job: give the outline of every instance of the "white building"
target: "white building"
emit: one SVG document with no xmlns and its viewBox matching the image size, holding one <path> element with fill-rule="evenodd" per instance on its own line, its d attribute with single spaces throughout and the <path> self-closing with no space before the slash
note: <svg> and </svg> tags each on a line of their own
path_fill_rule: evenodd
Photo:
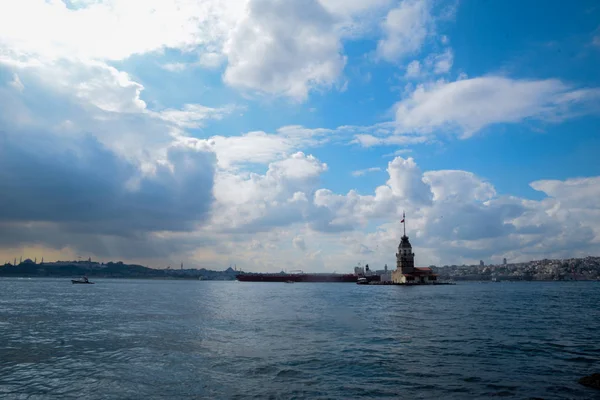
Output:
<svg viewBox="0 0 600 400">
<path fill-rule="evenodd" d="M 392 282 L 392 271 L 384 271 L 379 274 L 380 276 L 380 282 Z"/>
</svg>

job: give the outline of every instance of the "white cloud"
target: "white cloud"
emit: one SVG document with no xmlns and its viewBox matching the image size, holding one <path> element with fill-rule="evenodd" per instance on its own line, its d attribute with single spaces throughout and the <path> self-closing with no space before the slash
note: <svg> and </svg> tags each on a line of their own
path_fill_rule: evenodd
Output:
<svg viewBox="0 0 600 400">
<path fill-rule="evenodd" d="M 297 236 L 293 239 L 293 243 L 294 247 L 302 251 L 306 251 L 307 249 L 306 244 L 303 237 L 299 236 Z"/>
<path fill-rule="evenodd" d="M 8 84 L 15 89 L 20 92 L 22 92 L 24 89 L 25 88 L 19 77 L 17 73 L 15 73 L 13 74 L 13 78 Z"/>
<path fill-rule="evenodd" d="M 249 14 L 235 29 L 225 46 L 225 53 L 228 58 L 228 65 L 223 77 L 225 82 L 234 87 L 277 95 L 284 95 L 300 101 L 306 99 L 309 90 L 323 87 L 329 87 L 336 82 L 344 67 L 346 60 L 341 53 L 342 49 L 339 36 L 335 29 L 335 19 L 315 0 L 310 0 L 302 3 L 277 0 L 252 0 L 249 5 Z"/>
<path fill-rule="evenodd" d="M 387 185 L 391 188 L 392 194 L 401 199 L 404 199 L 416 204 L 426 205 L 430 203 L 432 198 L 432 194 L 431 190 L 423 179 L 422 173 L 416 164 L 413 158 L 404 159 L 401 157 L 397 157 L 390 162 L 387 170 L 389 175 L 389 179 Z"/>
<path fill-rule="evenodd" d="M 381 20 L 386 14 L 390 7 L 394 4 L 394 0 L 375 0 L 371 1 L 353 0 L 318 0 L 328 12 L 335 17 L 336 21 L 335 29 L 343 39 L 350 40 L 379 34 L 379 25 Z"/>
<path fill-rule="evenodd" d="M 384 32 L 384 38 L 378 42 L 377 53 L 382 59 L 392 62 L 397 61 L 407 55 L 417 52 L 423 44 L 430 30 L 432 29 L 433 19 L 430 13 L 430 6 L 428 1 L 404 0 L 398 7 L 389 11 L 385 20 L 382 24 L 382 28 Z"/>
<path fill-rule="evenodd" d="M 237 136 L 214 136 L 207 139 L 198 139 L 179 136 L 178 140 L 184 142 L 189 146 L 194 147 L 198 145 L 207 146 L 213 150 L 217 155 L 219 167 L 223 169 L 236 169 L 246 164 L 268 164 L 274 161 L 285 159 L 291 154 L 303 149 L 312 147 L 320 144 L 327 140 L 327 136 L 333 135 L 334 131 L 326 129 L 310 129 L 299 126 L 285 126 L 280 128 L 274 133 L 268 133 L 261 131 L 250 132 Z"/>
<path fill-rule="evenodd" d="M 87 101 L 104 111 L 113 112 L 122 112 L 139 113 L 146 109 L 146 103 L 140 98 L 140 94 L 144 87 L 140 84 L 132 80 L 126 72 L 119 71 L 115 68 L 106 66 L 102 64 L 94 64 L 89 70 L 84 72 L 91 74 L 76 83 L 71 79 L 75 76 L 65 76 L 64 90 L 75 88 L 76 95 L 79 99 Z"/>
<path fill-rule="evenodd" d="M 360 170 L 352 171 L 352 176 L 357 177 L 362 176 L 370 172 L 374 172 L 381 171 L 381 168 L 377 167 L 373 167 L 369 168 Z"/>
<path fill-rule="evenodd" d="M 225 62 L 225 58 L 223 54 L 219 52 L 201 52 L 198 57 L 197 61 L 188 63 L 176 62 L 172 63 L 168 63 L 161 65 L 162 68 L 171 72 L 180 72 L 192 67 L 196 67 L 199 66 L 208 69 L 214 69 L 218 68 Z"/>
<path fill-rule="evenodd" d="M 600 193 L 600 177 L 590 177 L 588 178 L 575 178 L 564 181 L 554 180 L 543 180 L 532 182 L 531 187 L 536 190 L 541 191 L 550 197 L 555 199 L 563 205 L 567 205 L 570 210 L 588 210 L 593 209 L 600 210 L 600 204 L 597 200 Z"/>
<path fill-rule="evenodd" d="M 444 53 L 438 54 L 433 56 L 434 69 L 434 73 L 439 74 L 443 74 L 447 73 L 451 70 L 453 63 L 453 51 L 450 49 L 445 49 Z"/>
<path fill-rule="evenodd" d="M 210 69 L 214 69 L 219 67 L 224 63 L 225 59 L 223 54 L 218 52 L 202 52 L 199 57 L 198 64 L 202 66 Z"/>
<path fill-rule="evenodd" d="M 238 174 L 228 171 L 220 171 L 217 175 L 214 192 L 217 200 L 217 206 L 214 213 L 213 229 L 217 231 L 224 230 L 231 230 L 239 232 L 268 231 L 277 226 L 286 226 L 292 223 L 302 221 L 308 214 L 310 206 L 309 197 L 318 184 L 320 175 L 327 170 L 327 165 L 314 157 L 301 152 L 297 152 L 289 157 L 269 164 L 267 172 L 263 175 L 254 173 L 246 174 Z"/>
<path fill-rule="evenodd" d="M 237 21 L 243 16 L 245 1 L 232 1 L 154 0 L 135 2 L 127 0 L 110 0 L 94 2 L 81 2 L 76 9 L 70 9 L 61 1 L 21 0 L 10 4 L 5 2 L 0 3 L 0 45 L 22 55 L 34 53 L 49 59 L 74 58 L 105 60 L 122 60 L 134 54 L 142 54 L 168 48 L 184 50 L 199 46 L 210 46 L 220 43 Z"/>
<path fill-rule="evenodd" d="M 404 148 L 403 149 L 399 149 L 397 150 L 392 153 L 385 154 L 381 157 L 385 158 L 388 157 L 393 157 L 400 156 L 411 153 L 412 151 L 412 149 Z"/>
<path fill-rule="evenodd" d="M 46 90 L 51 90 L 56 95 L 73 97 L 89 106 L 96 107 L 104 112 L 135 113 L 143 112 L 146 108 L 146 103 L 139 97 L 144 88 L 141 84 L 133 80 L 130 75 L 102 62 L 93 61 L 81 62 L 64 59 L 47 63 L 41 62 L 23 65 L 13 64 L 8 60 L 4 60 L 8 66 L 16 67 L 20 76 L 27 76 L 37 86 L 41 86 Z M 4 62 L 0 59 L 0 65 Z"/>
<path fill-rule="evenodd" d="M 211 119 L 221 120 L 225 115 L 229 114 L 235 110 L 235 107 L 229 106 L 218 108 L 207 107 L 199 104 L 185 104 L 182 109 L 166 109 L 153 114 L 163 120 L 174 124 L 182 128 L 197 128 L 201 126 L 204 120 Z"/>
<path fill-rule="evenodd" d="M 415 91 L 396 105 L 396 119 L 398 132 L 429 133 L 442 130 L 447 131 L 457 131 L 463 137 L 469 137 L 487 126 L 500 123 L 516 123 L 528 119 L 534 119 L 548 121 L 560 121 L 578 113 L 582 107 L 587 106 L 591 100 L 596 100 L 600 95 L 600 89 L 578 89 L 556 80 L 518 80 L 496 76 L 489 76 L 450 82 L 441 81 L 425 85 L 419 85 Z"/>
<path fill-rule="evenodd" d="M 228 168 L 236 164 L 243 163 L 258 163 L 265 164 L 282 157 L 292 149 L 296 147 L 296 144 L 284 137 L 278 135 L 274 135 L 259 131 L 260 132 L 250 132 L 240 136 L 225 137 L 221 136 L 213 137 L 207 140 L 208 143 L 218 155 L 219 165 L 223 168 Z"/>
<path fill-rule="evenodd" d="M 491 184 L 480 179 L 472 173 L 458 170 L 441 170 L 437 171 L 426 172 L 423 176 L 424 181 L 431 187 L 434 201 L 444 201 L 469 202 L 478 201 L 482 202 L 487 201 L 496 196 L 495 189 Z M 449 186 L 448 182 L 453 182 Z"/>
<path fill-rule="evenodd" d="M 351 142 L 352 143 L 356 143 L 365 148 L 383 145 L 403 145 L 423 143 L 427 142 L 429 140 L 426 136 L 420 135 L 404 135 L 382 136 L 376 136 L 369 134 L 357 134 Z"/>
<path fill-rule="evenodd" d="M 162 67 L 162 68 L 171 72 L 179 72 L 185 70 L 188 66 L 188 64 L 184 63 L 167 63 L 160 66 Z"/>
<path fill-rule="evenodd" d="M 272 164 L 270 165 L 269 172 L 272 176 L 283 179 L 301 180 L 317 176 L 327 170 L 327 164 L 321 163 L 312 155 L 305 156 L 303 152 L 299 152 L 294 154 L 289 158 Z"/>
<path fill-rule="evenodd" d="M 368 2 L 361 0 L 319 0 L 322 5 L 332 14 L 339 14 L 347 16 L 353 16 L 370 11 L 374 9 L 382 9 L 392 3 L 392 0 L 373 0 Z"/>
<path fill-rule="evenodd" d="M 448 48 L 442 53 L 437 54 L 435 53 L 429 55 L 421 62 L 418 60 L 414 60 L 408 64 L 405 74 L 405 78 L 412 79 L 429 77 L 435 74 L 447 74 L 451 70 L 453 63 L 453 51 Z"/>
<path fill-rule="evenodd" d="M 338 195 L 326 189 L 320 189 L 315 192 L 314 204 L 321 209 L 327 209 L 330 213 L 321 213 L 321 218 L 325 217 L 328 219 L 312 222 L 315 229 L 327 232 L 328 230 L 347 231 L 360 227 L 364 227 L 370 221 L 380 221 L 401 215 L 402 210 L 417 209 L 430 205 L 433 196 L 429 186 L 425 183 L 421 172 L 412 158 L 406 159 L 398 157 L 388 164 L 387 170 L 389 178 L 386 184 L 376 188 L 374 195 L 361 195 L 352 190 L 345 195 Z"/>
<path fill-rule="evenodd" d="M 421 65 L 419 61 L 417 60 L 412 60 L 414 61 L 410 62 L 406 69 L 405 77 L 410 78 L 415 78 L 420 76 L 421 72 Z"/>
</svg>

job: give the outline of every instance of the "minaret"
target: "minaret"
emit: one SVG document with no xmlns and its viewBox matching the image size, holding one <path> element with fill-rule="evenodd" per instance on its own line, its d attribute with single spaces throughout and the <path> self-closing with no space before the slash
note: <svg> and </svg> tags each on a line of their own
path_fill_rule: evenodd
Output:
<svg viewBox="0 0 600 400">
<path fill-rule="evenodd" d="M 403 211 L 403 218 L 401 222 L 403 225 L 403 235 L 396 254 L 397 262 L 397 269 L 401 270 L 402 274 L 408 274 L 413 273 L 415 269 L 414 264 L 414 254 L 412 251 L 412 247 L 406 234 L 405 223 L 405 215 Z"/>
</svg>

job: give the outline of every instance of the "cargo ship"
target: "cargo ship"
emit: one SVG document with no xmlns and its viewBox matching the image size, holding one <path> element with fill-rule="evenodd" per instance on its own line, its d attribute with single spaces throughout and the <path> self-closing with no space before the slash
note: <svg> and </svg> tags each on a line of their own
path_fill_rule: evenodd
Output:
<svg viewBox="0 0 600 400">
<path fill-rule="evenodd" d="M 353 283 L 357 282 L 358 277 L 353 274 L 318 273 L 300 273 L 296 274 L 278 273 L 241 273 L 236 276 L 236 280 L 244 282 L 338 282 Z"/>
<path fill-rule="evenodd" d="M 380 275 L 376 273 L 372 273 L 367 264 L 366 271 L 362 268 L 358 267 L 353 274 L 323 273 L 305 273 L 299 270 L 299 273 L 288 273 L 284 272 L 276 273 L 240 273 L 235 276 L 238 281 L 249 282 L 331 282 L 356 283 L 359 278 L 366 278 L 368 282 L 380 281 Z"/>
</svg>

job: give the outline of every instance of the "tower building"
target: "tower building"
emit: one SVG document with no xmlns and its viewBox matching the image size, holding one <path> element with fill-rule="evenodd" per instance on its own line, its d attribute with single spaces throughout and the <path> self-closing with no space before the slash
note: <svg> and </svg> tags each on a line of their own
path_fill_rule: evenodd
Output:
<svg viewBox="0 0 600 400">
<path fill-rule="evenodd" d="M 403 212 L 403 217 L 401 221 L 403 225 L 403 235 L 401 238 L 396 255 L 396 270 L 392 272 L 392 283 L 415 284 L 435 283 L 438 275 L 434 274 L 431 268 L 417 268 L 414 261 L 415 255 L 412 250 L 412 247 L 406 232 L 405 214 Z"/>
<path fill-rule="evenodd" d="M 396 253 L 397 265 L 396 264 L 397 269 L 402 271 L 403 274 L 409 274 L 413 273 L 415 269 L 414 262 L 414 254 L 412 251 L 412 247 L 408 238 L 405 233 L 401 238 L 400 243 L 398 247 L 398 253 Z"/>
</svg>

